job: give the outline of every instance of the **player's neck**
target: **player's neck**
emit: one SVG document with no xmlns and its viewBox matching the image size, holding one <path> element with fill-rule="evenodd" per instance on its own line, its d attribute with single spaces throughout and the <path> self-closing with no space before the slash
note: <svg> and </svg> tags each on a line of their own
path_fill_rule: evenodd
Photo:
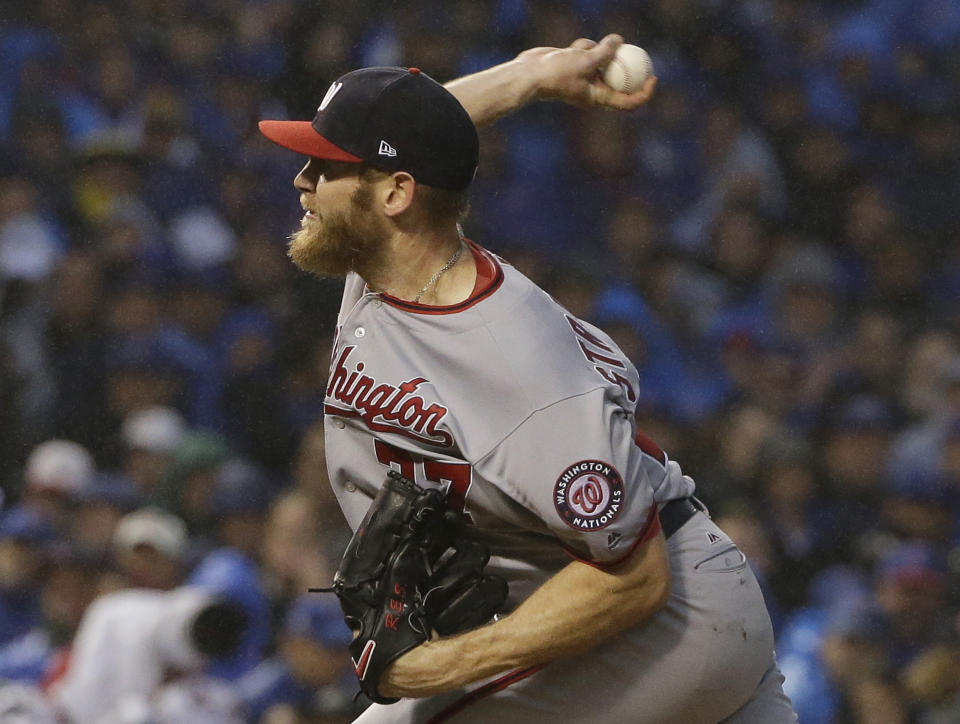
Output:
<svg viewBox="0 0 960 724">
<path fill-rule="evenodd" d="M 457 229 L 445 229 L 434 233 L 412 234 L 397 232 L 390 245 L 389 264 L 385 265 L 378 279 L 365 279 L 370 287 L 400 299 L 429 305 L 446 306 L 458 303 L 468 298 L 472 292 L 476 281 L 476 268 L 473 256 Z"/>
</svg>

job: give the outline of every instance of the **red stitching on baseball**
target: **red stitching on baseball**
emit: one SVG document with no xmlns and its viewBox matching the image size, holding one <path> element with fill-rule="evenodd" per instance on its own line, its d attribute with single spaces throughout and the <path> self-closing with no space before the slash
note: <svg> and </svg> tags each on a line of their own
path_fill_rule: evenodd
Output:
<svg viewBox="0 0 960 724">
<path fill-rule="evenodd" d="M 624 79 L 625 83 L 622 92 L 629 93 L 631 92 L 633 88 L 632 77 L 629 68 L 625 62 L 619 58 L 615 56 L 613 62 L 617 63 L 622 67 L 625 78 Z"/>
</svg>

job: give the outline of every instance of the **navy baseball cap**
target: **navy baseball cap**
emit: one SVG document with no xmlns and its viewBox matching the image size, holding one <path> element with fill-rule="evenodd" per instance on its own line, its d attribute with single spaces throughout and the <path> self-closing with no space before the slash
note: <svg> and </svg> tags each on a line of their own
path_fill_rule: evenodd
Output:
<svg viewBox="0 0 960 724">
<path fill-rule="evenodd" d="M 0 517 L 0 540 L 15 540 L 38 544 L 46 544 L 52 542 L 56 536 L 56 532 L 52 525 L 37 511 L 24 505 L 18 505 L 5 510 Z"/>
<path fill-rule="evenodd" d="M 475 126 L 459 101 L 440 84 L 416 68 L 371 67 L 353 71 L 342 76 L 329 87 L 312 122 L 266 120 L 259 123 L 260 130 L 267 138 L 281 146 L 310 157 L 353 163 L 364 163 L 387 172 L 406 171 L 419 183 L 449 190 L 464 190 L 472 181 L 478 161 L 479 143 Z"/>
</svg>

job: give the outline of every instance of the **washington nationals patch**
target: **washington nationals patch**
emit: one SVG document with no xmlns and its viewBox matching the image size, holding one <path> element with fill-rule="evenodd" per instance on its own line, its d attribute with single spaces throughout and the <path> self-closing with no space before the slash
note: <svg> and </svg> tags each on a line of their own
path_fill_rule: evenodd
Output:
<svg viewBox="0 0 960 724">
<path fill-rule="evenodd" d="M 562 519 L 573 528 L 580 530 L 595 530 L 604 528 L 614 521 L 622 509 L 624 491 L 622 479 L 618 471 L 609 464 L 596 460 L 586 460 L 571 465 L 562 473 L 555 484 L 554 493 L 555 508 Z"/>
</svg>

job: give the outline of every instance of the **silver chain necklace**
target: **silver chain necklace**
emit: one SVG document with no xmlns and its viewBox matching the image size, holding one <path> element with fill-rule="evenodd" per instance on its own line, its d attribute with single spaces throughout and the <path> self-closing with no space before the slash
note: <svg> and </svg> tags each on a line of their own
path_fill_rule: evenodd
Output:
<svg viewBox="0 0 960 724">
<path fill-rule="evenodd" d="M 463 239 L 462 234 L 460 234 L 458 247 L 454 253 L 447 261 L 428 281 L 417 294 L 412 302 L 419 303 L 422 295 L 436 283 L 443 274 L 456 264 L 461 256 L 465 245 Z"/>
</svg>

